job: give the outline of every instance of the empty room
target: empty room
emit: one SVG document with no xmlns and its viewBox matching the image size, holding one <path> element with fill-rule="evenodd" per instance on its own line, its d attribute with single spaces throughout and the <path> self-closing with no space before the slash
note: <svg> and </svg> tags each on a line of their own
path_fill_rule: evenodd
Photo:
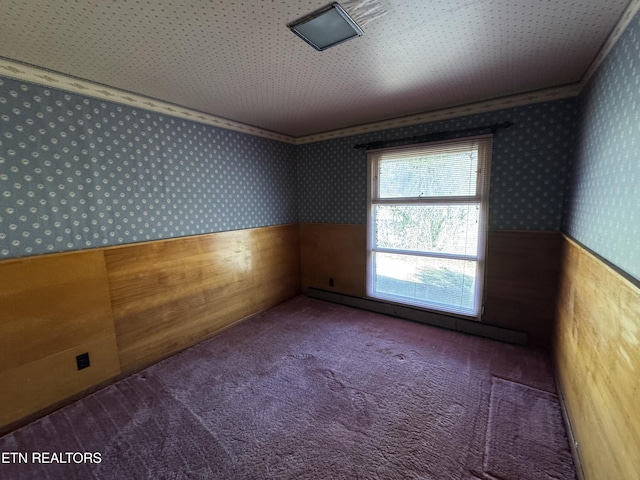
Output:
<svg viewBox="0 0 640 480">
<path fill-rule="evenodd" d="M 342 479 L 587 480 L 640 478 L 640 95 L 640 0 L 351 0 L 179 1 L 3 0 L 0 4 L 0 479 Z"/>
</svg>

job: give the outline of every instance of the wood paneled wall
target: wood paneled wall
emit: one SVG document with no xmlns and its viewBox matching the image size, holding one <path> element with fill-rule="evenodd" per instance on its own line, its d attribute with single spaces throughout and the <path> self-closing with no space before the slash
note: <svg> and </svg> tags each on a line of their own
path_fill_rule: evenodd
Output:
<svg viewBox="0 0 640 480">
<path fill-rule="evenodd" d="M 550 348 L 555 319 L 555 306 L 560 265 L 562 238 L 559 232 L 509 231 L 490 231 L 488 239 L 486 274 L 484 322 L 526 332 L 529 338 L 529 343 L 538 346 Z"/>
<path fill-rule="evenodd" d="M 554 344 L 554 356 L 557 378 L 575 438 L 586 480 L 640 478 L 640 289 L 591 253 L 566 237 L 564 243 L 557 313 L 557 328 Z"/>
<path fill-rule="evenodd" d="M 555 232 L 489 231 L 486 282 L 486 297 L 484 322 L 526 332 L 530 343 L 548 348 L 553 327 L 555 303 L 560 256 L 561 235 Z M 366 292 L 366 225 L 326 224 L 300 224 L 300 236 L 302 287 L 303 291 L 310 287 L 356 296 L 364 296 Z M 334 287 L 329 286 L 329 278 L 334 278 Z"/>
<path fill-rule="evenodd" d="M 8 424 L 86 389 L 118 374 L 120 370 L 104 259 L 101 250 L 56 254 L 0 262 L 0 427 Z M 78 371 L 75 356 L 89 352 L 91 367 Z"/>
<path fill-rule="evenodd" d="M 0 261 L 0 431 L 28 416 L 123 374 L 130 373 L 206 338 L 242 319 L 297 295 L 300 290 L 298 224 L 228 232 L 76 252 Z M 75 356 L 85 352 L 89 352 L 91 367 L 78 371 Z"/>
<path fill-rule="evenodd" d="M 364 296 L 366 292 L 366 225 L 301 223 L 300 229 L 301 284 L 303 291 L 310 287 L 356 296 Z M 334 286 L 330 286 L 329 281 L 332 277 L 334 281 Z"/>
<path fill-rule="evenodd" d="M 126 372 L 138 369 L 170 354 L 181 350 L 246 317 L 283 301 L 299 293 L 298 225 L 288 225 L 259 229 L 234 231 L 163 241 L 109 248 L 105 252 L 115 327 L 122 369 Z"/>
<path fill-rule="evenodd" d="M 303 288 L 313 287 L 364 297 L 366 266 L 366 229 L 365 225 L 298 224 L 230 232 L 84 251 L 0 261 L 0 429 L 124 373 L 129 373 L 198 342 L 244 318 L 295 296 Z M 488 253 L 486 320 L 526 332 L 543 342 L 551 328 L 555 328 L 554 356 L 560 385 L 587 479 L 616 478 L 640 478 L 640 419 L 637 400 L 640 385 L 640 290 L 633 284 L 577 244 L 557 234 L 534 232 L 491 232 Z M 75 355 L 89 351 L 92 367 L 77 371 Z M 561 266 L 556 327 L 549 309 L 554 307 L 558 270 Z M 334 278 L 334 288 L 328 285 L 329 278 Z"/>
</svg>

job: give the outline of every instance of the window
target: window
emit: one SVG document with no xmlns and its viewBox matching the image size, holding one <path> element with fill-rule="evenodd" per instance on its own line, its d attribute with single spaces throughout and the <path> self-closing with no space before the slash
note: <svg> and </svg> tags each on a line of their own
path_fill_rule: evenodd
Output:
<svg viewBox="0 0 640 480">
<path fill-rule="evenodd" d="M 488 185 L 491 150 L 491 135 L 456 140 L 372 151 L 368 154 L 370 173 L 368 228 L 368 251 L 367 296 L 477 318 L 481 314 L 488 207 Z"/>
</svg>

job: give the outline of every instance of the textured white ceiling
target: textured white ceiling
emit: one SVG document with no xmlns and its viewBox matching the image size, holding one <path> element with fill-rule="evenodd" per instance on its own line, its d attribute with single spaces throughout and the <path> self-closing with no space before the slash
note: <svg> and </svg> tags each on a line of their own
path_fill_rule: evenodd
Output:
<svg viewBox="0 0 640 480">
<path fill-rule="evenodd" d="M 629 0 L 344 0 L 342 5 L 361 21 L 365 35 L 319 53 L 286 29 L 286 24 L 328 3 L 324 0 L 258 0 L 252 1 L 194 0 L 1 0 L 0 5 L 0 56 L 295 137 L 580 81 L 626 7 Z M 360 13 L 375 5 L 387 12 L 374 20 Z"/>
</svg>

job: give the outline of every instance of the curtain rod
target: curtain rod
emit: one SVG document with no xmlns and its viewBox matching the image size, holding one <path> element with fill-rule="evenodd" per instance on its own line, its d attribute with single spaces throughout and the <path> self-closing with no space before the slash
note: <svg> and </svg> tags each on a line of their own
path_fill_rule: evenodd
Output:
<svg viewBox="0 0 640 480">
<path fill-rule="evenodd" d="M 501 129 L 506 129 L 514 125 L 513 121 L 496 124 L 457 130 L 436 132 L 418 136 L 408 137 L 393 140 L 383 141 L 376 141 L 367 143 L 357 144 L 353 147 L 356 149 L 370 150 L 402 145 L 409 145 L 419 143 L 424 143 L 445 140 L 453 138 L 460 138 L 459 134 L 469 134 L 468 136 L 484 133 L 490 133 L 494 134 Z"/>
</svg>

